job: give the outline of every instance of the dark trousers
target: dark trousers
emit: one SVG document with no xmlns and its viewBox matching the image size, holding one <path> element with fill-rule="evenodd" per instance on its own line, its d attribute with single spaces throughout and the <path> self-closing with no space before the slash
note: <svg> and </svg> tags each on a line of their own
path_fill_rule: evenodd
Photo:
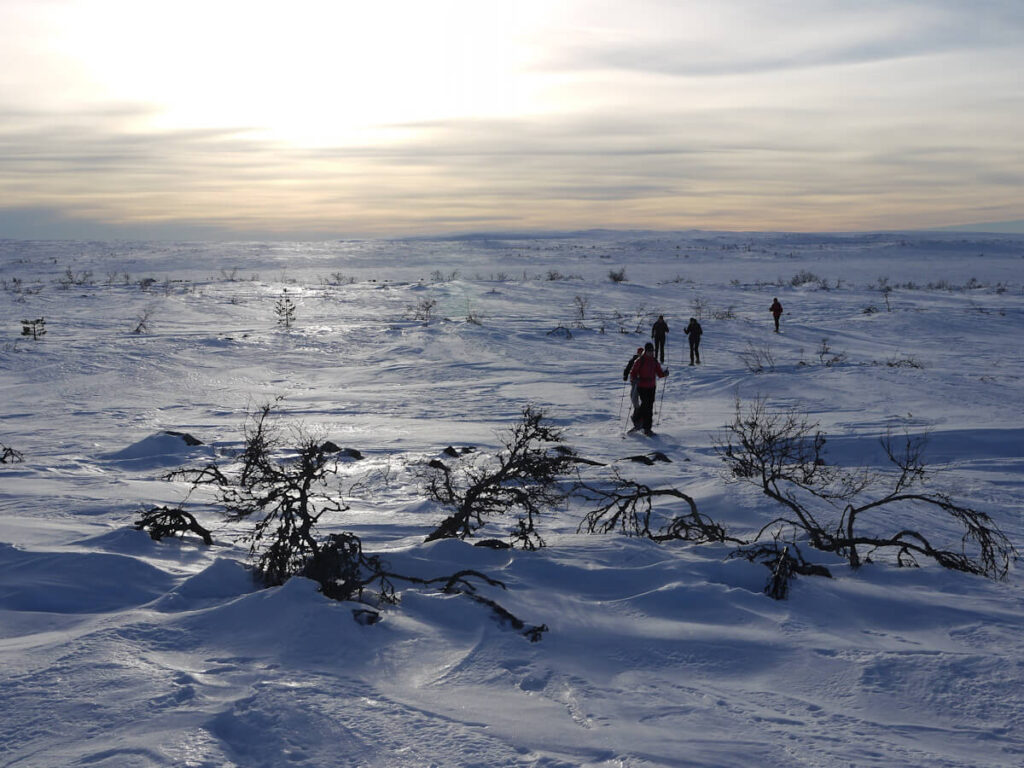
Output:
<svg viewBox="0 0 1024 768">
<path fill-rule="evenodd" d="M 700 342 L 700 337 L 692 337 L 689 339 L 690 361 L 691 365 L 695 363 L 699 364 L 700 362 L 699 346 Z"/>
<path fill-rule="evenodd" d="M 653 423 L 653 415 L 656 391 L 655 387 L 646 388 L 638 387 L 637 390 L 639 397 L 640 403 L 634 414 L 634 424 L 647 431 L 651 430 Z"/>
<path fill-rule="evenodd" d="M 655 336 L 653 341 L 654 345 L 654 356 L 658 359 L 660 363 L 664 363 L 665 345 L 665 336 Z"/>
<path fill-rule="evenodd" d="M 773 315 L 774 321 L 774 328 L 775 332 L 779 332 L 780 315 Z"/>
</svg>

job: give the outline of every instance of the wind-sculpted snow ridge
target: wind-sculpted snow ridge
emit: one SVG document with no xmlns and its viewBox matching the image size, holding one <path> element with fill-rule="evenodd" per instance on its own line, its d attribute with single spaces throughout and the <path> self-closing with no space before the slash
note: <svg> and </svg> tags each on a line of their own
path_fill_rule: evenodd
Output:
<svg viewBox="0 0 1024 768">
<path fill-rule="evenodd" d="M 541 408 L 582 462 L 563 480 L 600 486 L 614 471 L 651 489 L 677 489 L 734 537 L 750 537 L 785 512 L 752 485 L 727 483 L 715 446 L 741 401 L 804 414 L 825 434 L 823 460 L 843 469 L 885 470 L 884 437 L 925 437 L 926 489 L 986 513 L 1019 549 L 1023 541 L 1024 360 L 1018 354 L 1024 309 L 1024 237 L 927 234 L 816 235 L 592 232 L 574 235 L 323 244 L 133 244 L 0 241 L 0 387 L 3 397 L 0 443 L 22 459 L 0 465 L 0 766 L 32 766 L 527 766 L 536 767 L 907 766 L 1000 768 L 1024 763 L 1024 599 L 1019 562 L 1002 581 L 951 571 L 928 561 L 907 569 L 879 550 L 857 568 L 800 540 L 800 553 L 833 577 L 797 575 L 784 601 L 766 596 L 766 567 L 730 556 L 736 545 L 576 532 L 587 509 L 577 498 L 535 520 L 546 546 L 534 552 L 472 546 L 480 538 L 506 539 L 516 521 L 496 516 L 468 540 L 423 541 L 450 512 L 423 493 L 429 461 L 485 464 L 528 403 Z M 299 435 L 313 435 L 365 457 L 337 462 L 338 511 L 318 523 L 322 535 L 352 532 L 394 572 L 426 581 L 469 569 L 487 576 L 478 593 L 546 633 L 532 643 L 487 606 L 460 594 L 397 583 L 399 603 L 377 605 L 377 623 L 355 621 L 362 604 L 329 600 L 305 577 L 265 590 L 254 579 L 245 521 L 228 520 L 214 495 L 165 478 L 174 470 L 237 462 L 246 416 L 280 396 L 282 462 Z M 623 437 L 630 405 L 621 370 L 660 313 L 669 321 L 667 379 L 659 381 L 656 438 Z M 185 507 L 212 533 L 210 545 L 188 533 L 155 541 L 134 526 L 142 509 Z M 955 549 L 963 533 L 951 519 L 902 509 L 900 521 Z M 682 327 L 699 313 L 704 330 L 700 366 L 689 367 Z M 657 497 L 651 526 L 688 512 L 682 496 Z M 286 287 L 296 309 L 291 328 L 279 327 L 273 308 Z M 45 317 L 47 334 L 21 338 L 19 319 Z M 775 296 L 786 307 L 777 335 L 767 309 Z M 772 363 L 756 371 L 746 361 L 752 348 Z"/>
</svg>

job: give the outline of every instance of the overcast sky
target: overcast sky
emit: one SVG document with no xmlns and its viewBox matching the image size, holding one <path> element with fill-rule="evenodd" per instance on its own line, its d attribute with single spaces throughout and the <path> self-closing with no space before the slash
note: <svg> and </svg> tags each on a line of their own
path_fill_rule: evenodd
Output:
<svg viewBox="0 0 1024 768">
<path fill-rule="evenodd" d="M 622 228 L 834 231 L 925 228 L 1024 220 L 1024 2 L 1020 0 L 607 0 L 377 0 L 244 0 L 0 0 L 0 237 L 262 237 L 306 238 L 533 229 Z"/>
</svg>

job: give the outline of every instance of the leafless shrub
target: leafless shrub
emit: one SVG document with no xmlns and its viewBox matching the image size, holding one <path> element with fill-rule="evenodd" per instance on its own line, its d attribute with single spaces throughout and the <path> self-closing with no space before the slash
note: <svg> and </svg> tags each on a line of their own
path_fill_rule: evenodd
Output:
<svg viewBox="0 0 1024 768">
<path fill-rule="evenodd" d="M 421 321 L 424 326 L 428 326 L 434 310 L 437 305 L 437 300 L 429 297 L 424 297 L 417 303 L 409 307 L 410 314 L 414 320 Z"/>
<path fill-rule="evenodd" d="M 133 333 L 138 334 L 149 333 L 149 323 L 154 310 L 151 308 L 147 308 L 140 313 L 137 317 L 137 321 Z"/>
<path fill-rule="evenodd" d="M 438 269 L 435 269 L 431 275 L 431 280 L 436 283 L 451 282 L 457 280 L 460 274 L 459 270 L 454 270 L 448 273 L 445 273 Z"/>
<path fill-rule="evenodd" d="M 683 540 L 695 543 L 721 542 L 731 540 L 723 527 L 700 513 L 693 498 L 673 488 L 656 489 L 639 482 L 624 478 L 616 471 L 610 484 L 599 484 L 580 481 L 573 491 L 574 497 L 597 506 L 585 514 L 577 530 L 592 533 L 609 533 L 617 530 L 625 535 L 649 538 L 658 541 Z M 673 516 L 656 530 L 652 530 L 653 502 L 658 499 L 681 500 L 689 508 L 685 514 Z"/>
<path fill-rule="evenodd" d="M 428 579 L 393 573 L 379 556 L 364 553 L 361 539 L 350 531 L 321 538 L 316 529 L 324 515 L 347 510 L 335 481 L 337 462 L 330 442 L 323 442 L 299 430 L 291 430 L 299 447 L 286 451 L 281 427 L 271 420 L 275 400 L 248 414 L 244 432 L 244 450 L 227 468 L 212 463 L 202 468 L 178 470 L 165 478 L 189 481 L 193 491 L 201 487 L 212 488 L 227 519 L 233 522 L 255 521 L 252 529 L 242 535 L 250 544 L 250 556 L 258 576 L 266 586 L 280 585 L 296 574 L 316 580 L 323 595 L 339 601 L 354 600 L 374 605 L 398 603 L 394 582 L 404 581 L 417 586 L 439 586 L 442 592 L 465 595 L 474 601 L 489 606 L 501 623 L 508 623 L 532 641 L 539 640 L 546 626 L 527 626 L 493 600 L 478 593 L 474 578 L 489 586 L 505 587 L 502 583 L 474 570 L 462 570 L 450 576 Z M 136 525 L 161 534 L 191 529 L 193 518 L 181 509 L 153 508 Z M 363 623 L 373 623 L 379 616 L 375 610 L 354 609 L 354 618 Z"/>
<path fill-rule="evenodd" d="M 172 508 L 164 506 L 158 506 L 142 512 L 140 517 L 134 524 L 135 530 L 144 530 L 148 532 L 153 540 L 159 541 L 168 536 L 182 535 L 186 533 L 193 533 L 200 537 L 204 544 L 209 545 L 213 543 L 210 531 L 203 527 L 192 514 L 180 508 Z"/>
<path fill-rule="evenodd" d="M 428 498 L 452 511 L 425 540 L 430 541 L 445 538 L 468 538 L 489 522 L 501 517 L 516 515 L 517 520 L 510 534 L 511 541 L 526 549 L 537 549 L 545 544 L 536 528 L 537 518 L 563 503 L 567 494 L 560 486 L 560 478 L 574 463 L 575 453 L 551 449 L 562 441 L 562 432 L 546 424 L 544 411 L 526 405 L 522 412 L 522 420 L 510 428 L 503 440 L 504 450 L 492 456 L 476 455 L 452 468 L 440 461 L 432 462 L 425 474 L 424 490 Z"/>
<path fill-rule="evenodd" d="M 335 271 L 330 274 L 329 278 L 322 281 L 329 285 L 338 286 L 355 283 L 355 277 L 347 276 L 343 273 L 339 271 Z"/>
<path fill-rule="evenodd" d="M 751 562 L 758 562 L 769 568 L 771 574 L 764 590 L 765 594 L 777 600 L 786 599 L 792 581 L 796 575 L 814 575 L 832 578 L 830 571 L 823 566 L 806 561 L 796 543 L 783 544 L 777 538 L 770 543 L 761 542 L 743 547 L 732 553 L 729 557 L 746 559 Z"/>
<path fill-rule="evenodd" d="M 21 321 L 22 325 L 22 336 L 30 337 L 34 340 L 38 340 L 42 336 L 46 334 L 47 330 L 45 326 L 45 319 L 41 317 L 36 319 L 24 319 Z"/>
<path fill-rule="evenodd" d="M 527 627 L 524 622 L 495 601 L 480 594 L 474 580 L 504 589 L 503 583 L 475 570 L 463 570 L 449 576 L 427 579 L 393 573 L 379 555 L 367 555 L 363 550 L 361 541 L 354 533 L 331 534 L 317 554 L 309 560 L 303 574 L 319 583 L 323 594 L 330 598 L 341 601 L 352 600 L 374 604 L 398 604 L 395 582 L 402 581 L 424 587 L 438 586 L 441 592 L 447 594 L 462 594 L 474 601 L 489 607 L 500 622 L 509 625 L 533 642 L 537 642 L 548 629 L 546 625 Z M 361 610 L 355 612 L 361 623 L 374 623 L 380 615 L 375 612 Z M 367 589 L 373 587 L 372 595 L 367 595 Z M 365 618 L 368 613 L 373 617 L 369 621 Z"/>
<path fill-rule="evenodd" d="M 806 270 L 802 270 L 791 277 L 789 284 L 793 287 L 799 287 L 811 283 L 820 283 L 822 278 L 811 272 Z"/>
<path fill-rule="evenodd" d="M 467 298 L 466 315 L 466 322 L 473 325 L 482 326 L 483 322 L 481 317 L 477 311 L 471 306 Z"/>
<path fill-rule="evenodd" d="M 71 267 L 67 267 L 62 276 L 57 279 L 58 286 L 63 290 L 68 290 L 73 286 L 78 287 L 92 285 L 93 281 L 93 274 L 91 270 L 86 270 L 75 272 Z"/>
<path fill-rule="evenodd" d="M 0 464 L 10 464 L 21 463 L 24 461 L 24 457 L 22 453 L 0 442 Z"/>
<path fill-rule="evenodd" d="M 691 304 L 694 315 L 698 320 L 702 320 L 704 313 L 708 306 L 706 299 L 698 296 L 693 298 Z"/>
<path fill-rule="evenodd" d="M 319 440 L 300 431 L 296 435 L 299 445 L 289 459 L 279 460 L 283 447 L 280 428 L 270 420 L 274 404 L 268 403 L 248 415 L 244 429 L 245 445 L 237 466 L 229 471 L 212 464 L 200 469 L 179 470 L 168 475 L 168 479 L 183 479 L 191 482 L 193 487 L 212 486 L 228 520 L 236 522 L 255 519 L 254 528 L 246 536 L 257 572 L 267 585 L 281 584 L 304 567 L 305 561 L 319 550 L 316 527 L 323 514 L 340 512 L 349 508 L 339 499 L 339 491 L 333 483 L 337 458 Z"/>
<path fill-rule="evenodd" d="M 741 360 L 748 371 L 756 374 L 766 371 L 774 371 L 775 367 L 775 362 L 772 349 L 768 344 L 756 345 L 752 342 L 748 342 L 745 350 L 738 353 Z"/>
<path fill-rule="evenodd" d="M 890 357 L 885 362 L 886 366 L 894 368 L 904 368 L 923 369 L 925 366 L 913 356 L 907 356 L 905 357 Z"/>
<path fill-rule="evenodd" d="M 574 327 L 581 329 L 586 328 L 586 322 L 590 301 L 589 297 L 576 295 L 573 300 L 574 316 L 573 323 Z"/>
<path fill-rule="evenodd" d="M 692 284 L 694 280 L 686 278 L 679 274 L 670 279 L 659 282 L 659 285 L 674 284 Z M 737 283 L 738 286 L 738 280 Z"/>
<path fill-rule="evenodd" d="M 917 558 L 929 558 L 945 568 L 1003 580 L 1018 552 L 986 513 L 955 503 L 945 494 L 919 490 L 927 474 L 923 456 L 924 439 L 907 436 L 901 446 L 889 435 L 882 442 L 891 466 L 889 471 L 871 472 L 864 468 L 847 470 L 828 464 L 822 455 L 825 437 L 807 417 L 792 411 L 769 411 L 764 400 L 758 398 L 744 412 L 738 400 L 734 419 L 714 447 L 734 481 L 753 484 L 783 508 L 782 515 L 766 524 L 751 543 L 757 543 L 768 530 L 804 537 L 812 548 L 840 555 L 855 569 L 875 554 L 891 553 L 898 566 L 917 565 Z M 936 532 L 914 530 L 906 524 L 904 514 L 932 510 L 961 527 L 961 537 L 956 549 L 932 544 L 942 526 L 936 519 Z"/>
<path fill-rule="evenodd" d="M 835 352 L 831 347 L 827 337 L 822 339 L 817 352 L 818 357 L 821 364 L 826 367 L 831 367 L 839 364 L 845 361 L 847 354 L 840 352 Z"/>
</svg>

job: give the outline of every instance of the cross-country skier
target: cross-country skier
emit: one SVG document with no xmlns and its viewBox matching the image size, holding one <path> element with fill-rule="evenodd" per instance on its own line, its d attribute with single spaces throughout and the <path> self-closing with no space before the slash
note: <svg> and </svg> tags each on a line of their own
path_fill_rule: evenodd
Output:
<svg viewBox="0 0 1024 768">
<path fill-rule="evenodd" d="M 700 364 L 700 359 L 699 346 L 702 334 L 702 327 L 695 317 L 691 317 L 687 326 L 684 331 L 688 338 L 689 343 L 690 361 L 690 365 Z"/>
<path fill-rule="evenodd" d="M 777 334 L 779 331 L 779 326 L 780 318 L 783 313 L 783 309 L 781 304 L 777 298 L 774 298 L 770 310 L 774 320 L 774 329 Z"/>
<path fill-rule="evenodd" d="M 630 432 L 642 428 L 645 435 L 652 436 L 653 414 L 656 391 L 656 379 L 667 376 L 670 371 L 663 369 L 654 355 L 654 345 L 650 342 L 646 342 L 643 353 L 634 363 L 630 373 L 630 380 L 636 383 L 640 403 L 637 412 L 636 424 Z"/>
<path fill-rule="evenodd" d="M 665 347 L 666 335 L 669 331 L 669 327 L 663 316 L 659 315 L 657 321 L 653 324 L 651 336 L 654 341 L 654 345 L 655 355 L 661 363 L 664 363 L 665 357 Z"/>
</svg>

